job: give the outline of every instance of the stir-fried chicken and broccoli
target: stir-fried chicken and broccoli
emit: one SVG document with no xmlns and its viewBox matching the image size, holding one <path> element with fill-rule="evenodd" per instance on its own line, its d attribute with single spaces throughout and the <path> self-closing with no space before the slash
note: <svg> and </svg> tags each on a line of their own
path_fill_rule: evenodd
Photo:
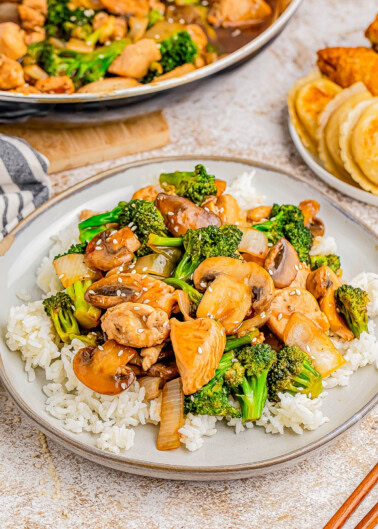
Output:
<svg viewBox="0 0 378 529">
<path fill-rule="evenodd" d="M 8 90 L 26 95 L 40 93 L 54 94 L 91 93 L 106 93 L 182 76 L 211 63 L 246 44 L 273 22 L 283 8 L 277 0 L 245 0 L 239 3 L 232 0 L 161 0 L 16 0 L 11 9 L 12 13 L 11 19 L 0 24 L 0 90 Z"/>
<path fill-rule="evenodd" d="M 217 179 L 200 164 L 192 171 L 160 174 L 159 186 L 147 186 L 136 191 L 130 200 L 121 200 L 111 211 L 99 212 L 84 211 L 78 227 L 80 243 L 72 245 L 67 252 L 56 256 L 52 263 L 64 290 L 42 302 L 59 338 L 64 344 L 79 338 L 85 346 L 74 356 L 73 371 L 83 384 L 100 394 L 115 395 L 128 389 L 137 380 L 149 380 L 147 399 L 162 393 L 161 427 L 157 447 L 162 450 L 177 447 L 178 432 L 185 414 L 227 417 L 247 422 L 260 421 L 267 403 L 279 402 L 283 394 L 302 394 L 314 400 L 323 390 L 322 380 L 346 362 L 331 340 L 330 334 L 349 342 L 368 330 L 367 317 L 368 293 L 343 282 L 340 258 L 336 255 L 312 255 L 314 234 L 324 233 L 324 225 L 318 217 L 319 203 L 309 200 L 294 205 L 288 204 L 256 207 L 244 212 L 233 197 L 226 193 L 226 182 Z"/>
</svg>

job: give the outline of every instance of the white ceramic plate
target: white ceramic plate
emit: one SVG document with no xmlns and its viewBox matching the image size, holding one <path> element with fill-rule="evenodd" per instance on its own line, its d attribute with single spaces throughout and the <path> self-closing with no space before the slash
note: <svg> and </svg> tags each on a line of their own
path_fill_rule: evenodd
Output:
<svg viewBox="0 0 378 529">
<path fill-rule="evenodd" d="M 234 430 L 219 423 L 217 435 L 206 440 L 202 449 L 191 454 L 183 448 L 170 452 L 159 452 L 155 447 L 157 428 L 151 425 L 137 427 L 135 445 L 131 450 L 120 455 L 109 454 L 96 448 L 93 435 L 87 434 L 74 434 L 63 429 L 58 421 L 45 412 L 44 397 L 41 388 L 45 381 L 41 371 L 34 383 L 28 383 L 19 354 L 10 351 L 5 344 L 5 331 L 10 306 L 21 303 L 15 294 L 26 288 L 36 300 L 42 296 L 35 285 L 35 273 L 42 257 L 48 253 L 51 236 L 76 220 L 81 209 L 88 208 L 95 210 L 111 208 L 121 199 L 128 199 L 136 188 L 156 180 L 157 175 L 164 171 L 191 170 L 196 163 L 204 162 L 214 175 L 229 182 L 237 175 L 256 168 L 254 183 L 258 190 L 267 196 L 267 202 L 296 203 L 307 198 L 317 199 L 321 205 L 321 217 L 325 223 L 328 233 L 336 237 L 340 250 L 345 277 L 349 279 L 362 270 L 375 271 L 378 260 L 376 237 L 364 226 L 348 215 L 314 187 L 293 177 L 268 167 L 237 159 L 211 158 L 192 159 L 183 157 L 153 160 L 119 168 L 96 176 L 71 188 L 44 205 L 21 224 L 0 246 L 0 266 L 0 288 L 3 295 L 0 307 L 0 376 L 5 386 L 21 410 L 49 436 L 77 454 L 112 468 L 144 475 L 167 478 L 207 480 L 240 478 L 263 473 L 289 463 L 297 462 L 337 437 L 362 418 L 373 406 L 377 399 L 376 371 L 373 366 L 362 368 L 353 376 L 349 387 L 332 389 L 322 407 L 330 421 L 317 430 L 298 435 L 288 432 L 284 436 L 267 434 L 258 427 L 235 436 Z"/>
<path fill-rule="evenodd" d="M 316 157 L 309 151 L 306 148 L 301 141 L 297 132 L 289 119 L 289 131 L 295 146 L 306 165 L 325 182 L 343 193 L 353 198 L 378 207 L 378 196 L 372 194 L 360 188 L 355 187 L 337 178 L 325 169 L 320 159 Z"/>
</svg>

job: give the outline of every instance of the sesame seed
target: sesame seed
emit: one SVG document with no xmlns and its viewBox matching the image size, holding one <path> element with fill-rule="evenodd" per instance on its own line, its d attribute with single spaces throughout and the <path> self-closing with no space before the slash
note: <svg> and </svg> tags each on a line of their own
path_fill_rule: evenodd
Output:
<svg viewBox="0 0 378 529">
<path fill-rule="evenodd" d="M 237 321 L 234 321 L 233 324 L 238 324 L 241 322 Z"/>
<path fill-rule="evenodd" d="M 134 268 L 131 273 L 132 274 L 136 274 L 136 270 Z"/>
<path fill-rule="evenodd" d="M 296 291 L 291 291 L 289 295 L 292 296 L 296 294 Z"/>
<path fill-rule="evenodd" d="M 298 289 L 296 289 L 296 294 L 299 295 L 301 294 L 301 291 Z"/>
<path fill-rule="evenodd" d="M 121 387 L 124 391 L 126 388 L 126 383 L 121 383 Z"/>
<path fill-rule="evenodd" d="M 265 312 L 261 312 L 260 316 L 262 317 L 260 318 L 265 318 L 266 315 Z"/>
<path fill-rule="evenodd" d="M 121 349 L 118 353 L 118 357 L 122 356 L 122 355 L 124 351 L 122 350 Z"/>
<path fill-rule="evenodd" d="M 130 270 L 131 269 L 135 268 L 135 263 L 133 263 L 129 265 Z M 122 268 L 121 266 L 120 268 Z"/>
<path fill-rule="evenodd" d="M 104 249 L 100 246 L 97 246 L 96 245 L 95 250 L 101 250 Z"/>
<path fill-rule="evenodd" d="M 142 287 L 142 291 L 146 291 L 144 292 L 148 291 L 148 288 L 147 287 Z"/>
<path fill-rule="evenodd" d="M 224 207 L 223 207 L 219 209 L 219 212 L 222 213 L 224 212 Z"/>
<path fill-rule="evenodd" d="M 257 339 L 255 336 L 252 340 L 252 343 L 254 343 L 258 340 Z"/>
<path fill-rule="evenodd" d="M 213 292 L 213 290 L 211 286 L 209 286 L 208 290 L 211 292 Z"/>
<path fill-rule="evenodd" d="M 121 296 L 121 290 L 117 290 L 116 294 L 118 295 L 116 296 Z"/>
<path fill-rule="evenodd" d="M 280 314 L 278 314 L 277 318 L 279 322 L 281 320 L 283 316 L 281 312 Z"/>
<path fill-rule="evenodd" d="M 65 275 L 63 272 L 59 277 L 59 279 L 63 278 Z"/>
<path fill-rule="evenodd" d="M 310 358 L 315 359 L 315 356 L 313 355 L 310 356 L 312 357 Z"/>
<path fill-rule="evenodd" d="M 132 220 L 130 223 L 129 221 L 128 227 L 132 228 L 131 227 L 135 224 L 134 223 Z"/>
<path fill-rule="evenodd" d="M 178 232 L 179 230 L 178 226 L 175 226 L 174 229 L 175 232 Z"/>
<path fill-rule="evenodd" d="M 105 349 L 100 345 L 99 344 L 98 349 L 102 351 L 103 350 Z"/>
<path fill-rule="evenodd" d="M 295 268 L 298 272 L 299 270 L 299 268 L 297 264 L 295 264 Z"/>
<path fill-rule="evenodd" d="M 310 354 L 310 349 L 309 345 L 306 345 L 306 349 L 308 353 L 309 352 Z"/>
<path fill-rule="evenodd" d="M 163 327 L 167 327 L 169 325 L 169 321 L 167 320 L 163 325 Z"/>
<path fill-rule="evenodd" d="M 122 283 L 122 278 L 119 277 L 118 280 L 119 283 Z"/>
<path fill-rule="evenodd" d="M 192 394 L 190 398 L 193 403 L 194 401 L 195 400 L 193 395 Z"/>
<path fill-rule="evenodd" d="M 144 329 L 142 328 L 140 328 L 136 331 L 140 334 L 144 332 Z"/>
<path fill-rule="evenodd" d="M 168 216 L 173 216 L 174 214 L 174 213 L 170 211 L 166 214 L 168 214 Z"/>
<path fill-rule="evenodd" d="M 117 244 L 118 240 L 117 242 L 117 239 L 114 238 L 112 242 L 114 243 L 112 244 Z"/>
<path fill-rule="evenodd" d="M 113 230 L 110 234 L 110 236 L 111 236 L 117 233 L 117 230 Z"/>
<path fill-rule="evenodd" d="M 273 271 L 270 269 L 268 269 L 268 273 L 272 276 L 273 275 Z"/>
<path fill-rule="evenodd" d="M 145 299 L 144 302 L 144 304 L 148 304 L 150 301 L 150 299 Z"/>
<path fill-rule="evenodd" d="M 203 352 L 202 348 L 200 347 L 198 347 L 198 354 L 202 354 Z"/>
<path fill-rule="evenodd" d="M 89 294 L 93 294 L 94 296 L 95 292 L 94 290 L 89 290 L 88 292 Z"/>
<path fill-rule="evenodd" d="M 206 288 L 206 283 L 205 282 L 201 282 L 200 285 L 202 288 Z"/>
<path fill-rule="evenodd" d="M 200 235 L 199 233 L 198 240 L 201 241 L 202 237 L 201 233 Z"/>
<path fill-rule="evenodd" d="M 210 211 L 208 207 L 205 207 L 204 210 L 208 212 Z"/>
<path fill-rule="evenodd" d="M 148 269 L 148 267 L 145 267 L 141 270 L 144 272 L 146 272 Z"/>
<path fill-rule="evenodd" d="M 134 232 L 137 228 L 137 226 L 133 226 L 132 228 L 131 226 L 131 231 L 133 231 Z"/>
<path fill-rule="evenodd" d="M 134 310 L 137 310 L 135 311 L 140 310 L 140 307 L 138 306 L 134 306 Z"/>
</svg>

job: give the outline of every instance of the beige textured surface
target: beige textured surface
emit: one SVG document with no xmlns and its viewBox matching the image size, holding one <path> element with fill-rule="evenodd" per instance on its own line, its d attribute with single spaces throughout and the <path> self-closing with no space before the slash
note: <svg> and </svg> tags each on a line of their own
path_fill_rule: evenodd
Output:
<svg viewBox="0 0 378 529">
<path fill-rule="evenodd" d="M 0 387 L 0 529 L 181 529 L 247 528 L 252 529 L 320 529 L 352 491 L 376 461 L 377 420 L 372 414 L 325 451 L 291 469 L 255 479 L 219 483 L 170 482 L 126 475 L 105 469 L 74 456 L 43 436 L 18 413 Z M 208 83 L 146 103 L 148 111 L 163 106 L 172 129 L 172 144 L 159 151 L 120 160 L 116 163 L 166 154 L 226 154 L 255 158 L 288 169 L 313 181 L 378 232 L 378 210 L 347 198 L 325 186 L 306 169 L 296 154 L 288 136 L 284 101 L 289 88 L 296 79 L 312 68 L 316 49 L 326 45 L 349 44 L 365 44 L 362 32 L 377 10 L 377 0 L 306 0 L 297 16 L 273 46 L 252 62 L 229 74 L 215 78 Z M 105 163 L 54 177 L 56 191 L 115 163 Z M 378 498 L 378 491 L 371 493 L 344 528 L 352 529 Z"/>
</svg>

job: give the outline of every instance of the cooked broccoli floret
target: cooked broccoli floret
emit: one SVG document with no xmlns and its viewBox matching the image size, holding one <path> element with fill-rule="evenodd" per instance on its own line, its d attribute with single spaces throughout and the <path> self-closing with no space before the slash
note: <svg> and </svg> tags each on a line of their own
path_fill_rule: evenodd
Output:
<svg viewBox="0 0 378 529">
<path fill-rule="evenodd" d="M 206 168 L 202 165 L 196 165 L 194 172 L 183 172 L 177 171 L 173 173 L 164 173 L 160 175 L 160 184 L 164 189 L 169 190 L 173 188 L 176 194 L 189 199 L 197 205 L 201 205 L 209 196 L 217 194 L 217 189 L 215 183 L 215 176 L 208 174 Z"/>
<path fill-rule="evenodd" d="M 74 315 L 79 324 L 87 330 L 98 326 L 101 314 L 101 310 L 95 307 L 86 301 L 84 297 L 87 290 L 92 284 L 93 280 L 83 280 L 81 281 L 77 281 L 65 290 L 71 299 L 74 305 Z"/>
<path fill-rule="evenodd" d="M 276 359 L 276 353 L 268 344 L 258 344 L 244 347 L 236 351 L 236 357 L 245 370 L 244 376 L 240 385 L 235 391 L 241 405 L 243 421 L 253 421 L 260 418 L 266 402 L 268 390 L 267 389 L 267 379 L 268 373 Z"/>
<path fill-rule="evenodd" d="M 54 257 L 54 261 L 55 260 L 63 256 L 70 254 L 85 254 L 86 250 L 87 244 L 86 242 L 82 243 L 74 244 L 63 254 L 59 254 Z"/>
<path fill-rule="evenodd" d="M 186 292 L 191 302 L 197 307 L 202 299 L 203 295 L 185 281 L 180 279 L 174 278 L 168 278 L 163 281 L 177 289 L 180 289 Z"/>
<path fill-rule="evenodd" d="M 43 301 L 45 311 L 52 320 L 56 331 L 61 339 L 64 343 L 70 343 L 75 337 L 90 345 L 96 345 L 96 338 L 94 335 L 86 336 L 81 335 L 78 323 L 74 315 L 74 308 L 70 296 L 64 292 L 58 292 L 57 294 L 48 298 Z"/>
<path fill-rule="evenodd" d="M 69 9 L 69 0 L 48 0 L 48 10 L 44 28 L 45 28 L 47 37 L 55 37 L 67 40 L 71 37 L 74 32 L 77 38 L 83 38 L 93 30 L 91 24 L 95 14 L 94 10 L 79 7 L 75 9 Z"/>
<path fill-rule="evenodd" d="M 152 66 L 146 75 L 141 81 L 143 83 L 149 83 L 154 78 L 169 72 L 173 70 L 177 67 L 189 63 L 193 63 L 198 53 L 198 48 L 187 31 L 181 31 L 160 42 L 161 60 Z"/>
<path fill-rule="evenodd" d="M 136 253 L 137 256 L 142 256 L 151 253 L 151 249 L 147 246 L 149 234 L 156 234 L 162 237 L 168 236 L 168 232 L 164 223 L 164 219 L 159 211 L 152 202 L 144 200 L 136 199 L 129 202 L 121 202 L 111 211 L 92 216 L 79 224 L 80 238 L 81 241 L 89 241 L 96 235 L 105 230 L 108 223 L 118 223 L 122 228 L 129 225 L 134 228 L 134 232 L 142 245 Z"/>
<path fill-rule="evenodd" d="M 92 82 L 97 81 L 103 77 L 112 63 L 122 52 L 125 46 L 129 43 L 128 39 L 122 39 L 111 43 L 107 46 L 101 47 L 90 53 L 81 53 L 67 49 L 62 49 L 55 47 L 47 41 L 39 42 L 31 44 L 28 48 L 28 58 L 37 63 L 51 76 L 69 76 L 73 81 L 76 88 Z"/>
<path fill-rule="evenodd" d="M 327 266 L 333 270 L 333 272 L 337 273 L 341 266 L 340 263 L 340 257 L 334 254 L 329 254 L 327 255 L 320 255 L 310 256 L 310 262 L 311 270 L 315 270 L 323 266 Z"/>
<path fill-rule="evenodd" d="M 152 236 L 149 239 L 149 244 L 160 246 L 178 246 L 183 244 L 185 251 L 184 255 L 177 267 L 175 271 L 174 277 L 180 279 L 188 279 L 203 260 L 212 257 L 223 256 L 228 257 L 239 258 L 236 252 L 238 248 L 243 234 L 235 225 L 225 225 L 219 228 L 215 226 L 210 226 L 195 230 L 189 229 L 183 237 L 177 238 L 159 238 Z"/>
<path fill-rule="evenodd" d="M 367 292 L 359 288 L 348 285 L 343 285 L 335 291 L 335 298 L 337 307 L 341 314 L 344 316 L 348 326 L 356 338 L 359 338 L 362 332 L 368 332 L 368 323 L 367 306 L 370 301 Z"/>
<path fill-rule="evenodd" d="M 300 260 L 308 264 L 310 262 L 309 253 L 311 249 L 313 241 L 313 236 L 310 230 L 304 226 L 304 217 L 300 209 L 293 205 L 280 205 L 274 203 L 269 220 L 259 224 L 255 224 L 253 227 L 265 233 L 270 243 L 274 244 L 282 237 L 286 238 L 293 246 L 297 252 Z"/>
<path fill-rule="evenodd" d="M 240 410 L 231 405 L 228 399 L 231 389 L 225 380 L 225 376 L 228 370 L 232 368 L 233 364 L 234 354 L 231 352 L 223 355 L 214 376 L 212 380 L 193 395 L 185 396 L 184 405 L 184 409 L 185 413 L 192 413 L 196 415 L 206 415 L 219 416 L 240 417 L 241 415 Z"/>
<path fill-rule="evenodd" d="M 323 389 L 322 384 L 322 377 L 314 367 L 309 356 L 296 346 L 284 346 L 277 354 L 277 360 L 273 365 L 268 374 L 268 390 L 269 400 L 274 401 L 279 401 L 278 393 L 283 392 L 288 392 L 292 394 L 301 393 L 315 398 L 319 396 Z"/>
<path fill-rule="evenodd" d="M 226 352 L 229 351 L 248 345 L 252 345 L 252 340 L 258 337 L 259 333 L 259 329 L 254 329 L 249 332 L 243 336 L 239 337 L 237 337 L 231 336 L 227 337 L 226 343 L 224 351 Z"/>
</svg>

